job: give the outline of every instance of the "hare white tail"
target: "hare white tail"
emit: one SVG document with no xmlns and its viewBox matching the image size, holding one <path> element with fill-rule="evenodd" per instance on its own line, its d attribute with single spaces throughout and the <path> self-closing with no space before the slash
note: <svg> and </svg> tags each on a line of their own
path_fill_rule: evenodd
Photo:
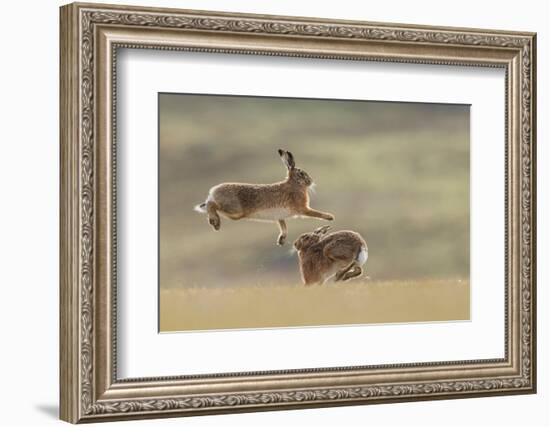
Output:
<svg viewBox="0 0 550 427">
<path fill-rule="evenodd" d="M 362 246 L 358 254 L 357 255 L 356 260 L 359 264 L 361 266 L 365 264 L 368 258 L 368 251 L 366 247 Z"/>
<path fill-rule="evenodd" d="M 202 202 L 204 203 L 199 204 L 194 207 L 194 210 L 197 212 L 206 214 L 207 213 L 206 206 L 206 202 Z"/>
</svg>

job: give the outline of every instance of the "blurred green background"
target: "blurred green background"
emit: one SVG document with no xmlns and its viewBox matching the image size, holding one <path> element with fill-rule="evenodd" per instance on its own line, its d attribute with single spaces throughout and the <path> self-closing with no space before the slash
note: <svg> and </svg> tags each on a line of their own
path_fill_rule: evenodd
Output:
<svg viewBox="0 0 550 427">
<path fill-rule="evenodd" d="M 175 288 L 250 286 L 265 286 L 284 283 L 301 284 L 296 256 L 290 250 L 298 235 L 326 223 L 315 219 L 288 219 L 289 234 L 287 244 L 281 248 L 275 245 L 278 230 L 275 224 L 222 218 L 221 232 L 214 232 L 207 222 L 206 216 L 193 211 L 195 205 L 204 201 L 211 187 L 222 182 L 270 183 L 284 179 L 286 171 L 277 154 L 278 147 L 292 151 L 298 167 L 307 171 L 318 185 L 311 201 L 311 207 L 335 214 L 334 229 L 351 229 L 362 233 L 370 250 L 365 274 L 376 280 L 469 279 L 469 105 L 459 105 L 326 100 L 173 94 L 159 94 L 160 143 L 159 154 L 160 287 L 164 289 Z"/>
</svg>

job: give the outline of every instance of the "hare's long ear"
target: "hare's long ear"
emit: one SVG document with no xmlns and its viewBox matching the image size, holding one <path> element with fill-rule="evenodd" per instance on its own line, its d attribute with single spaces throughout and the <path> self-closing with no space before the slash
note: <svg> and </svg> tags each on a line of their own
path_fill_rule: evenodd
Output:
<svg viewBox="0 0 550 427">
<path fill-rule="evenodd" d="M 317 235 L 321 235 L 325 234 L 330 230 L 331 226 L 327 225 L 320 227 L 315 230 L 314 233 Z"/>
<path fill-rule="evenodd" d="M 279 148 L 278 152 L 283 162 L 289 171 L 295 167 L 295 163 L 294 158 L 291 152 L 280 149 Z"/>
</svg>

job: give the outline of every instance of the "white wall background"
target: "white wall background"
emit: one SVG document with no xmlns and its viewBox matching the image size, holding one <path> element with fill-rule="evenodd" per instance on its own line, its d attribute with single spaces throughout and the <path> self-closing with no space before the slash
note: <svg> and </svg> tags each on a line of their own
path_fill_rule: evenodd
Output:
<svg viewBox="0 0 550 427">
<path fill-rule="evenodd" d="M 56 0 L 5 2 L 2 8 L 2 60 L 0 86 L 1 123 L 0 128 L 0 175 L 1 191 L 0 230 L 0 285 L 4 291 L 0 301 L 1 348 L 0 357 L 0 399 L 2 406 L 0 417 L 3 425 L 43 426 L 61 424 L 57 419 L 58 384 L 58 95 L 58 7 L 62 3 Z M 546 144 L 550 127 L 541 118 L 550 116 L 550 100 L 546 76 L 550 75 L 550 35 L 544 3 L 533 0 L 484 2 L 467 0 L 451 3 L 420 0 L 414 1 L 360 2 L 352 0 L 321 2 L 290 0 L 264 1 L 224 0 L 133 0 L 132 4 L 228 11 L 471 27 L 538 31 L 538 160 L 539 223 L 538 228 L 539 271 L 538 276 L 539 319 L 538 323 L 539 393 L 535 395 L 290 411 L 131 422 L 124 425 L 251 426 L 305 425 L 397 425 L 405 422 L 411 426 L 515 425 L 546 426 L 550 401 L 550 376 L 547 369 L 550 352 L 550 337 L 545 326 L 549 320 L 549 293 L 546 286 L 550 279 L 550 267 L 544 261 L 550 254 L 550 223 L 543 219 L 550 217 L 550 199 L 547 187 L 550 177 L 550 150 Z"/>
</svg>

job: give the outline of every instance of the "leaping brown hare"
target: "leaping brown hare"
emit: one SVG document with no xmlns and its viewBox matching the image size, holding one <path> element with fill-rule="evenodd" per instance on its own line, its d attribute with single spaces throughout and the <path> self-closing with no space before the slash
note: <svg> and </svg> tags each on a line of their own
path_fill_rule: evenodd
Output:
<svg viewBox="0 0 550 427">
<path fill-rule="evenodd" d="M 297 251 L 302 279 L 305 285 L 322 284 L 335 275 L 335 281 L 346 281 L 360 276 L 363 272 L 362 267 L 366 262 L 368 257 L 368 249 L 365 241 L 360 234 L 353 231 L 340 231 L 326 234 L 331 227 L 327 225 L 319 228 L 312 232 L 303 234 L 294 242 L 294 246 Z"/>
<path fill-rule="evenodd" d="M 220 214 L 233 220 L 246 219 L 273 222 L 277 222 L 280 230 L 277 241 L 277 245 L 283 245 L 287 236 L 287 227 L 285 219 L 295 217 L 312 217 L 330 221 L 334 220 L 334 215 L 309 208 L 309 200 L 308 189 L 313 183 L 312 178 L 303 170 L 296 167 L 294 158 L 291 152 L 279 149 L 278 152 L 287 169 L 287 176 L 285 180 L 270 184 L 224 183 L 212 187 L 205 202 L 194 207 L 196 211 L 207 214 L 209 223 L 217 232 L 221 225 Z"/>
</svg>

